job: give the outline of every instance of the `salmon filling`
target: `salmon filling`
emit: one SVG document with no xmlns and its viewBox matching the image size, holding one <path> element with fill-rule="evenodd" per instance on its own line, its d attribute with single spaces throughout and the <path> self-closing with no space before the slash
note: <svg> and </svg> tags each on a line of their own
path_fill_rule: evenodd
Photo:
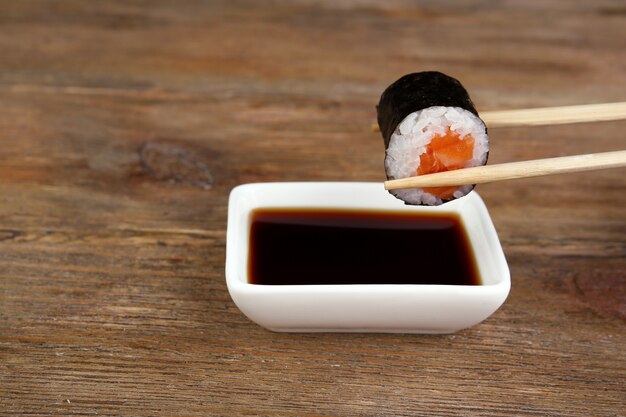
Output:
<svg viewBox="0 0 626 417">
<path fill-rule="evenodd" d="M 420 164 L 416 171 L 417 175 L 430 174 L 458 169 L 466 167 L 467 162 L 473 159 L 474 147 L 474 139 L 471 135 L 461 138 L 459 134 L 452 131 L 448 128 L 446 134 L 433 136 L 424 153 L 420 155 Z M 451 199 L 454 192 L 460 187 L 454 186 L 448 186 L 444 187 L 430 187 L 424 188 L 424 191 L 437 196 L 443 199 Z"/>
</svg>

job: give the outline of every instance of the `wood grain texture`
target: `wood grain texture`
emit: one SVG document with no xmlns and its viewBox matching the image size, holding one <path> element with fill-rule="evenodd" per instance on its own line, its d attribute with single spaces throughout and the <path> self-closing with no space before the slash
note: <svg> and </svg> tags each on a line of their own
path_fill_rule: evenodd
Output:
<svg viewBox="0 0 626 417">
<path fill-rule="evenodd" d="M 136 416 L 275 415 L 279 416 L 360 415 L 620 416 L 626 411 L 626 227 L 624 170 L 612 170 L 478 186 L 499 232 L 512 274 L 513 288 L 505 306 L 482 324 L 457 334 L 442 336 L 354 334 L 274 334 L 245 319 L 230 299 L 224 281 L 225 231 L 228 192 L 244 182 L 307 180 L 383 181 L 383 140 L 369 130 L 380 92 L 401 74 L 434 68 L 462 80 L 480 111 L 626 100 L 625 9 L 621 1 L 491 2 L 318 1 L 272 2 L 189 1 L 89 2 L 0 1 L 0 415 L 49 416 L 63 415 Z M 491 163 L 623 149 L 626 121 L 593 124 L 491 129 Z"/>
</svg>

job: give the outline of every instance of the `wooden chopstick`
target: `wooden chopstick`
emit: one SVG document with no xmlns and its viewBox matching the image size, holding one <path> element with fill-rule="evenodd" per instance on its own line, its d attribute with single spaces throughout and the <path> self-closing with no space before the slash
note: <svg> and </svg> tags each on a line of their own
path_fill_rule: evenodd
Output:
<svg viewBox="0 0 626 417">
<path fill-rule="evenodd" d="M 383 183 L 386 190 L 447 186 L 484 183 L 507 180 L 556 174 L 569 173 L 608 168 L 626 167 L 626 150 L 619 151 L 580 155 L 507 163 L 475 167 L 405 178 L 387 181 Z"/>
<path fill-rule="evenodd" d="M 550 125 L 561 124 L 618 120 L 626 118 L 626 102 L 617 102 L 615 103 L 607 103 L 552 107 L 496 111 L 485 112 L 480 115 L 488 128 L 493 127 L 528 126 L 541 125 Z"/>
<path fill-rule="evenodd" d="M 550 107 L 524 109 L 480 112 L 480 116 L 488 128 L 548 125 L 589 122 L 608 121 L 626 119 L 626 102 L 616 102 L 614 103 L 605 103 L 582 105 Z M 372 126 L 372 131 L 379 132 L 379 126 L 375 122 Z"/>
</svg>

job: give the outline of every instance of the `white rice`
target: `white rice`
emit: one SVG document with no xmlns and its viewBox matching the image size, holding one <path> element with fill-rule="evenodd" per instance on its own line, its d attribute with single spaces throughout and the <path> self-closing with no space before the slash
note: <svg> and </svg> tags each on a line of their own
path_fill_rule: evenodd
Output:
<svg viewBox="0 0 626 417">
<path fill-rule="evenodd" d="M 427 151 L 427 146 L 435 135 L 444 136 L 448 128 L 452 131 L 458 133 L 461 140 L 471 136 L 474 140 L 474 148 L 473 159 L 468 162 L 465 167 L 481 166 L 486 163 L 489 146 L 486 128 L 482 121 L 472 113 L 461 108 L 453 107 L 434 106 L 410 114 L 401 122 L 391 136 L 385 159 L 385 168 L 389 179 L 395 179 L 415 176 L 420 163 L 420 156 Z M 391 190 L 392 194 L 410 204 L 440 205 L 444 201 L 439 197 L 426 192 L 420 189 Z M 452 194 L 456 198 L 464 196 L 472 190 L 472 185 L 464 185 Z"/>
</svg>

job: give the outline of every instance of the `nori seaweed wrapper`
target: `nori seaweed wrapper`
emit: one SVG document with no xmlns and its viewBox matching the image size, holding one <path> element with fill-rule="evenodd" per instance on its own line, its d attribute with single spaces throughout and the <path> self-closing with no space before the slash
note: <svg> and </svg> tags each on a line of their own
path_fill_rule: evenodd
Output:
<svg viewBox="0 0 626 417">
<path fill-rule="evenodd" d="M 436 71 L 427 71 L 408 74 L 402 77 L 388 87 L 382 94 L 377 109 L 377 121 L 387 150 L 391 136 L 400 122 L 408 115 L 426 108 L 436 106 L 457 107 L 462 108 L 478 116 L 476 109 L 467 92 L 458 80 Z"/>
</svg>

